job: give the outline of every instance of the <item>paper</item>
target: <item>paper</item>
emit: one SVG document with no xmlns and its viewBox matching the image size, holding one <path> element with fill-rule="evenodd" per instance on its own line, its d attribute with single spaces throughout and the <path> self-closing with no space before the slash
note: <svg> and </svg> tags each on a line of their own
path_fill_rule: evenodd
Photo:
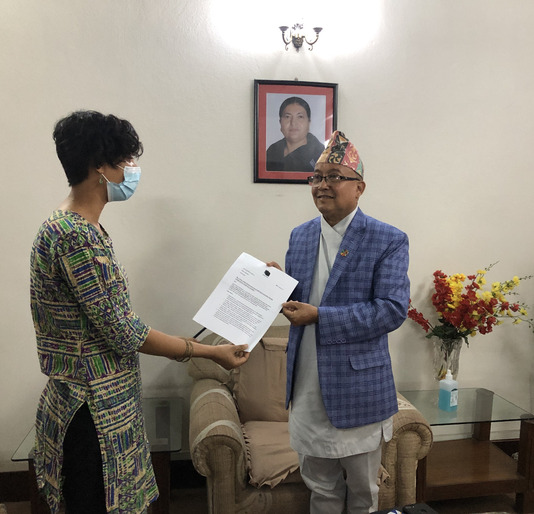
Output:
<svg viewBox="0 0 534 514">
<path fill-rule="evenodd" d="M 250 352 L 268 329 L 280 311 L 283 303 L 287 300 L 295 288 L 298 282 L 287 274 L 273 267 L 269 267 L 263 262 L 243 252 L 229 269 L 215 289 L 192 319 L 198 323 L 235 344 L 248 344 Z"/>
</svg>

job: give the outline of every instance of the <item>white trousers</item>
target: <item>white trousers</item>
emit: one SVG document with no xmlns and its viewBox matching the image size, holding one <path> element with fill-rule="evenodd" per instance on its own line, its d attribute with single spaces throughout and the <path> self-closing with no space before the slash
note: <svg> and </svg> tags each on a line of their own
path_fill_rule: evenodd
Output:
<svg viewBox="0 0 534 514">
<path fill-rule="evenodd" d="M 378 489 L 377 479 L 381 458 L 381 444 L 377 449 L 370 452 L 338 459 L 319 458 L 299 454 L 300 470 L 304 482 L 311 491 L 310 508 L 310 514 L 367 514 L 378 510 Z"/>
</svg>

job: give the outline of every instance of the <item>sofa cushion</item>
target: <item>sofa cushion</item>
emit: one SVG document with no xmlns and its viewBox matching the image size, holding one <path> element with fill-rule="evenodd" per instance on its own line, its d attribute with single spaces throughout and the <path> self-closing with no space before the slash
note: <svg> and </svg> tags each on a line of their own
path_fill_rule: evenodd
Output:
<svg viewBox="0 0 534 514">
<path fill-rule="evenodd" d="M 234 384 L 233 391 L 238 406 L 240 421 L 244 423 L 251 421 L 288 421 L 288 413 L 285 407 L 286 373 L 286 354 L 287 338 L 264 337 L 252 351 L 247 362 L 233 371 L 233 378 Z"/>
<path fill-rule="evenodd" d="M 247 452 L 247 468 L 250 478 L 249 483 L 258 488 L 265 485 L 273 488 L 285 479 L 291 473 L 299 468 L 298 454 L 289 446 L 289 431 L 287 422 L 267 422 L 249 421 L 242 426 Z"/>
</svg>

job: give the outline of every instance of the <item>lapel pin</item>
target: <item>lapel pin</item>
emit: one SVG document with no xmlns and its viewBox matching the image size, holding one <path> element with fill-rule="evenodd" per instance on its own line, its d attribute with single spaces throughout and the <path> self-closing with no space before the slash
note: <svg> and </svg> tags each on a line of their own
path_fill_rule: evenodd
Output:
<svg viewBox="0 0 534 514">
<path fill-rule="evenodd" d="M 343 257 L 346 257 L 349 253 L 350 252 L 346 249 L 342 250 L 344 251 L 341 251 L 340 255 Z"/>
</svg>

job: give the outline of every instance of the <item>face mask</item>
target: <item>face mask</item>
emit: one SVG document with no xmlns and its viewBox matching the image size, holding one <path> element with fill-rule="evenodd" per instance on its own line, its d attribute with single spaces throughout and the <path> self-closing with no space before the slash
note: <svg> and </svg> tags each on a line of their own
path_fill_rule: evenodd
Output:
<svg viewBox="0 0 534 514">
<path fill-rule="evenodd" d="M 119 184 L 111 182 L 103 175 L 107 183 L 108 202 L 117 201 L 123 201 L 129 199 L 135 191 L 139 182 L 141 173 L 141 167 L 127 166 L 123 167 L 119 166 L 124 170 L 124 180 Z"/>
</svg>

